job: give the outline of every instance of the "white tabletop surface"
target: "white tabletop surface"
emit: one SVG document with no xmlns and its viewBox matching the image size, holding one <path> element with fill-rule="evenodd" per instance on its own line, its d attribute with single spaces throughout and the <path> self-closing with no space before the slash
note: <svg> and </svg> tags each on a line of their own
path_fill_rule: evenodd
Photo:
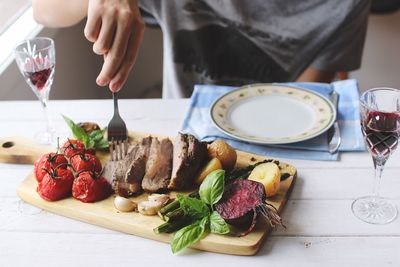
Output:
<svg viewBox="0 0 400 267">
<path fill-rule="evenodd" d="M 271 233 L 255 256 L 234 256 L 188 250 L 178 255 L 172 255 L 169 245 L 146 239 L 105 229 L 49 213 L 25 203 L 17 197 L 15 190 L 18 185 L 32 170 L 32 165 L 0 164 L 0 266 L 157 266 L 212 266 L 308 266 L 400 266 L 400 219 L 382 227 L 361 222 L 353 216 L 350 206 L 355 197 L 369 194 L 372 188 L 372 161 L 367 153 L 344 153 L 339 162 L 322 162 L 285 159 L 298 168 L 298 180 L 282 215 L 287 230 L 280 229 Z M 120 111 L 129 129 L 140 131 L 170 135 L 178 134 L 189 100 L 120 100 Z M 0 103 L 0 138 L 15 135 L 30 137 L 43 126 L 44 122 L 38 102 L 4 102 Z M 80 101 L 52 101 L 51 106 L 56 127 L 60 130 L 67 131 L 65 124 L 58 113 L 64 114 L 77 121 L 94 121 L 106 126 L 112 114 L 112 101 L 96 100 L 82 100 Z M 391 198 L 400 207 L 400 160 L 396 152 L 387 164 L 380 193 Z"/>
</svg>

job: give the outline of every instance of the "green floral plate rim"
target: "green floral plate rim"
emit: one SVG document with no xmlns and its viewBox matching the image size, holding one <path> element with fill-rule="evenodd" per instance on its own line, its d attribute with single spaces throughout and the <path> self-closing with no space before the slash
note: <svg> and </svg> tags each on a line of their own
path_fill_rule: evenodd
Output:
<svg viewBox="0 0 400 267">
<path fill-rule="evenodd" d="M 297 87 L 284 85 L 278 85 L 266 83 L 260 83 L 243 86 L 228 92 L 215 100 L 210 109 L 210 116 L 213 123 L 218 129 L 229 136 L 242 141 L 260 144 L 288 144 L 307 140 L 315 137 L 323 133 L 329 129 L 335 121 L 337 114 L 332 102 L 328 100 L 325 96 L 313 91 Z M 296 101 L 312 109 L 314 113 L 315 119 L 312 126 L 299 133 L 287 136 L 269 136 L 262 134 L 250 133 L 245 131 L 239 127 L 235 126 L 230 117 L 233 109 L 242 103 L 255 100 L 257 96 L 261 96 L 265 97 L 272 96 L 278 96 L 290 99 L 290 101 Z"/>
</svg>

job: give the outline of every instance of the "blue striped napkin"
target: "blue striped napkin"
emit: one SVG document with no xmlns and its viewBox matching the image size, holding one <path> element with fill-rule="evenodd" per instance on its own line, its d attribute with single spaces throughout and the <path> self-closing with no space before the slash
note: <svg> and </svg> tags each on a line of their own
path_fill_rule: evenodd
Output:
<svg viewBox="0 0 400 267">
<path fill-rule="evenodd" d="M 228 136 L 216 128 L 212 123 L 209 112 L 210 107 L 215 100 L 225 93 L 236 88 L 227 86 L 205 85 L 195 85 L 194 91 L 192 95 L 189 110 L 184 120 L 182 128 L 182 133 L 190 133 L 204 141 L 211 141 L 217 138 L 225 139 L 229 144 L 237 149 L 257 154 L 278 158 L 292 158 L 312 160 L 338 160 L 338 153 L 333 155 L 328 152 L 327 134 L 325 133 L 312 139 L 306 141 L 284 145 L 260 145 L 243 142 Z M 286 85 L 294 86 L 310 90 L 315 91 L 327 97 L 334 90 L 340 95 L 338 107 L 339 107 L 338 117 L 342 140 L 339 151 L 364 151 L 365 148 L 360 126 L 359 107 L 359 92 L 356 80 L 350 80 L 338 81 L 330 84 L 318 83 L 282 83 Z"/>
</svg>

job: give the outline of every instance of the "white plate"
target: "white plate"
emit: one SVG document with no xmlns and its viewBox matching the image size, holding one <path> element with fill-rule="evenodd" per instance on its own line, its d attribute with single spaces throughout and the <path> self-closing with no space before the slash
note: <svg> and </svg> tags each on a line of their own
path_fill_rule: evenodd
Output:
<svg viewBox="0 0 400 267">
<path fill-rule="evenodd" d="M 240 140 L 254 143 L 265 144 L 284 144 L 302 141 L 312 138 L 321 134 L 331 127 L 336 117 L 336 111 L 332 103 L 323 96 L 315 92 L 295 87 L 267 84 L 255 84 L 242 87 L 227 93 L 215 101 L 210 110 L 212 120 L 216 127 L 228 135 Z"/>
</svg>

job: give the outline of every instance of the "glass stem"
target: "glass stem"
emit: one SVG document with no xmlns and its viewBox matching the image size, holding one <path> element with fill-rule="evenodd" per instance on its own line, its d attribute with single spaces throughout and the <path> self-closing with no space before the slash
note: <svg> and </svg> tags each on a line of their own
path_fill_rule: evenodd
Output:
<svg viewBox="0 0 400 267">
<path fill-rule="evenodd" d="M 49 133 L 52 131 L 52 125 L 50 117 L 48 113 L 47 105 L 47 101 L 44 99 L 45 100 L 41 100 L 41 102 L 44 118 L 45 116 L 46 124 L 46 132 Z"/>
<path fill-rule="evenodd" d="M 385 163 L 386 163 L 386 159 L 382 158 L 374 158 L 373 160 L 375 169 L 374 178 L 373 190 L 372 192 L 374 197 L 379 197 L 380 186 L 381 182 L 382 175 Z"/>
</svg>

